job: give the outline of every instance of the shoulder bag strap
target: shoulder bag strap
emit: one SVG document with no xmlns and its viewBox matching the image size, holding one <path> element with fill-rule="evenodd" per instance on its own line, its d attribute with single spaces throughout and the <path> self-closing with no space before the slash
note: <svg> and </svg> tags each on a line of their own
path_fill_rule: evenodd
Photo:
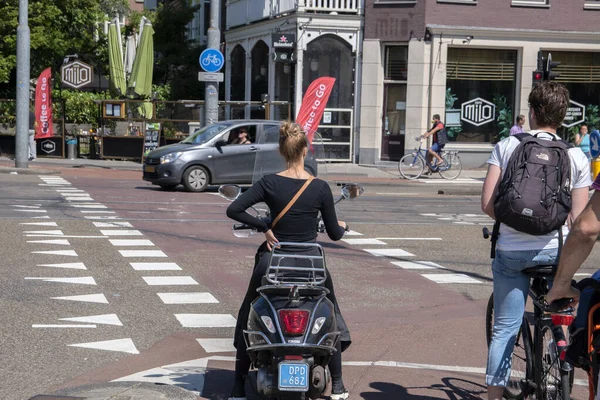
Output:
<svg viewBox="0 0 600 400">
<path fill-rule="evenodd" d="M 281 218 L 285 215 L 297 200 L 300 196 L 306 189 L 312 181 L 314 179 L 311 175 L 310 179 L 309 177 L 304 184 L 286 206 L 277 216 L 273 221 L 271 225 L 271 229 L 273 229 Z"/>
</svg>

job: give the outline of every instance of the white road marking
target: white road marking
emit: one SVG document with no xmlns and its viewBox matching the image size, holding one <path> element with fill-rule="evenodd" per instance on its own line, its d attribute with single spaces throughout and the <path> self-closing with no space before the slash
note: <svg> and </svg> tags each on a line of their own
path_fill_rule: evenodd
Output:
<svg viewBox="0 0 600 400">
<path fill-rule="evenodd" d="M 464 274 L 422 274 L 422 276 L 436 283 L 445 284 L 456 284 L 460 283 L 469 284 L 482 283 L 482 282 Z"/>
<path fill-rule="evenodd" d="M 72 344 L 67 346 L 73 347 L 77 347 L 93 349 L 102 350 L 112 351 L 123 352 L 131 354 L 139 354 L 139 352 L 130 338 L 120 339 L 104 341 L 84 343 Z"/>
<path fill-rule="evenodd" d="M 80 192 L 82 193 L 69 191 L 70 192 L 64 192 L 60 193 L 59 191 L 60 194 L 66 197 L 90 197 L 90 195 L 89 194 L 82 191 Z"/>
<path fill-rule="evenodd" d="M 39 264 L 36 266 L 41 267 L 62 268 L 72 269 L 85 270 L 87 269 L 83 262 L 76 262 L 74 263 L 68 263 L 48 264 Z"/>
<path fill-rule="evenodd" d="M 590 276 L 593 274 L 587 273 L 575 273 L 574 276 Z"/>
<path fill-rule="evenodd" d="M 122 227 L 126 227 L 130 228 L 133 227 L 129 222 L 109 222 L 111 223 L 103 222 L 96 222 L 94 221 L 93 223 L 95 227 L 104 228 L 111 228 L 115 227 L 117 228 Z"/>
<path fill-rule="evenodd" d="M 96 325 L 86 324 L 50 324 L 46 325 L 40 324 L 35 324 L 31 326 L 33 327 L 31 328 L 94 328 L 98 327 Z"/>
<path fill-rule="evenodd" d="M 163 302 L 165 304 L 199 304 L 216 303 L 220 302 L 211 294 L 207 292 L 189 293 L 183 293 L 177 292 L 175 293 L 157 293 L 157 294 Z"/>
<path fill-rule="evenodd" d="M 65 200 L 70 201 L 94 201 L 94 199 L 90 197 L 65 197 Z"/>
<path fill-rule="evenodd" d="M 461 184 L 483 184 L 483 181 L 478 180 L 474 179 L 461 179 L 447 180 L 431 179 L 423 180 L 419 179 L 414 181 L 426 184 L 452 184 L 460 185 Z"/>
<path fill-rule="evenodd" d="M 50 219 L 50 217 L 48 216 L 37 216 L 35 217 L 31 217 L 29 218 L 36 219 Z"/>
<path fill-rule="evenodd" d="M 101 234 L 107 236 L 143 236 L 143 235 L 140 231 L 136 230 L 100 230 Z"/>
<path fill-rule="evenodd" d="M 61 188 L 59 189 L 54 189 L 60 194 L 79 193 L 83 193 L 88 194 L 83 190 L 75 188 Z"/>
<path fill-rule="evenodd" d="M 176 263 L 168 262 L 140 262 L 138 263 L 130 263 L 133 269 L 137 271 L 149 271 L 156 270 L 154 271 L 176 270 L 182 270 Z"/>
<path fill-rule="evenodd" d="M 415 256 L 415 255 L 404 250 L 400 249 L 363 249 L 363 251 L 370 253 L 375 256 L 380 257 L 411 257 Z"/>
<path fill-rule="evenodd" d="M 205 339 L 196 339 L 203 348 L 206 353 L 236 352 L 236 350 L 233 344 L 233 338 L 226 339 L 210 338 Z"/>
<path fill-rule="evenodd" d="M 384 240 L 398 240 L 417 241 L 440 241 L 443 239 L 441 238 L 426 238 L 428 237 L 422 238 L 409 238 L 391 237 L 379 237 L 375 239 Z"/>
<path fill-rule="evenodd" d="M 109 303 L 104 294 L 90 294 L 88 295 L 63 296 L 61 297 L 52 297 L 51 299 L 86 302 L 107 304 Z"/>
<path fill-rule="evenodd" d="M 30 209 L 19 209 L 14 211 L 26 212 L 35 213 L 44 213 L 48 212 L 46 210 Z"/>
<path fill-rule="evenodd" d="M 154 246 L 154 245 L 150 240 L 140 239 L 109 239 L 109 242 L 115 246 Z"/>
<path fill-rule="evenodd" d="M 53 250 L 51 251 L 33 251 L 30 253 L 35 254 L 39 254 L 56 255 L 67 256 L 71 256 L 78 257 L 77 253 L 73 250 Z"/>
<path fill-rule="evenodd" d="M 70 245 L 70 243 L 68 240 L 64 239 L 56 239 L 54 240 L 37 240 L 27 241 L 29 243 L 50 244 L 59 245 Z"/>
<path fill-rule="evenodd" d="M 13 207 L 21 208 L 32 209 L 38 209 L 42 206 L 40 205 L 13 205 Z"/>
<path fill-rule="evenodd" d="M 130 258 L 139 258 L 143 257 L 160 258 L 164 258 L 169 257 L 165 253 L 159 250 L 119 250 L 119 252 L 123 257 Z"/>
<path fill-rule="evenodd" d="M 183 327 L 198 328 L 225 327 L 236 327 L 236 320 L 231 314 L 174 314 Z"/>
<path fill-rule="evenodd" d="M 346 231 L 345 236 L 361 236 L 364 234 L 351 230 L 347 232 Z"/>
<path fill-rule="evenodd" d="M 404 269 L 412 270 L 421 269 L 446 269 L 442 266 L 433 262 L 427 261 L 395 261 L 391 263 Z"/>
<path fill-rule="evenodd" d="M 25 277 L 24 280 L 41 280 L 45 282 L 64 283 L 74 284 L 93 285 L 97 285 L 93 277 L 89 276 L 90 277 Z"/>
<path fill-rule="evenodd" d="M 71 204 L 70 206 L 78 208 L 100 209 L 104 209 L 108 208 L 104 205 L 100 204 Z"/>
<path fill-rule="evenodd" d="M 37 234 L 27 234 L 24 236 L 29 237 L 51 237 L 72 238 L 83 238 L 90 239 L 88 238 L 101 239 L 106 239 L 109 237 L 105 236 L 96 236 L 76 235 L 57 235 Z"/>
<path fill-rule="evenodd" d="M 43 226 L 47 226 L 56 227 L 58 226 L 56 222 L 26 222 L 24 223 L 19 223 L 22 225 L 26 225 Z"/>
<path fill-rule="evenodd" d="M 115 211 L 107 211 L 89 210 L 81 210 L 82 213 L 91 214 L 115 214 Z"/>
<path fill-rule="evenodd" d="M 386 245 L 386 243 L 382 241 L 377 239 L 363 238 L 358 238 L 354 239 L 343 239 L 341 240 L 351 245 Z"/>
<path fill-rule="evenodd" d="M 151 286 L 181 285 L 199 285 L 191 276 L 157 276 L 155 277 L 143 277 L 147 284 Z"/>
<path fill-rule="evenodd" d="M 84 216 L 85 219 L 94 220 L 118 220 L 123 218 L 116 216 L 115 216 Z"/>
<path fill-rule="evenodd" d="M 104 314 L 102 315 L 98 315 L 78 317 L 60 318 L 61 321 L 78 322 L 86 323 L 99 324 L 119 326 L 124 326 L 116 314 Z"/>
<path fill-rule="evenodd" d="M 54 235 L 64 235 L 62 231 L 63 230 L 44 230 L 40 231 L 24 231 L 25 234 L 35 234 Z"/>
</svg>

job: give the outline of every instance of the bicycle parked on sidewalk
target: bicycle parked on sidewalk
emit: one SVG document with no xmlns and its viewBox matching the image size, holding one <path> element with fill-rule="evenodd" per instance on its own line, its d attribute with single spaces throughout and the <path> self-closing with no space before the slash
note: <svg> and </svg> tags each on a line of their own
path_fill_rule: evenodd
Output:
<svg viewBox="0 0 600 400">
<path fill-rule="evenodd" d="M 544 299 L 549 290 L 549 283 L 556 273 L 557 265 L 542 265 L 534 267 L 526 268 L 522 272 L 532 279 L 529 291 L 529 296 L 533 302 L 534 307 L 533 322 L 533 336 L 528 318 L 523 316 L 521 327 L 517 335 L 511 363 L 511 374 L 503 397 L 507 399 L 524 399 L 534 394 L 537 399 L 546 399 L 569 400 L 574 377 L 572 366 L 564 360 L 564 354 L 568 342 L 562 327 L 570 325 L 574 317 L 572 308 L 560 312 L 569 302 L 558 302 L 548 305 Z M 494 317 L 494 303 L 492 294 L 488 302 L 486 314 L 486 341 L 489 349 L 492 337 Z M 489 239 L 492 235 L 487 228 L 483 228 L 483 239 Z"/>
<path fill-rule="evenodd" d="M 457 151 L 443 151 L 439 154 L 446 164 L 439 166 L 436 158 L 433 165 L 427 159 L 426 154 L 426 149 L 422 149 L 423 140 L 420 138 L 415 139 L 420 142 L 418 147 L 415 151 L 405 155 L 399 160 L 398 168 L 401 175 L 406 179 L 412 180 L 417 179 L 423 174 L 425 165 L 434 172 L 438 172 L 443 179 L 454 179 L 458 177 L 462 170 L 462 164 Z"/>
</svg>

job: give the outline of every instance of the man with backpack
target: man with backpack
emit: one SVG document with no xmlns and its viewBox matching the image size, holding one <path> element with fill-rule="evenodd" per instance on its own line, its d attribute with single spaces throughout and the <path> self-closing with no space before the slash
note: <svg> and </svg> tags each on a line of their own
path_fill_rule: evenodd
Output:
<svg viewBox="0 0 600 400">
<path fill-rule="evenodd" d="M 433 125 L 431 129 L 421 136 L 422 139 L 425 139 L 433 134 L 433 143 L 431 147 L 427 151 L 427 160 L 431 163 L 434 156 L 437 160 L 437 167 L 442 166 L 444 161 L 439 154 L 444 147 L 448 140 L 445 126 L 443 122 L 441 122 L 440 115 L 435 113 L 432 118 Z"/>
<path fill-rule="evenodd" d="M 488 161 L 489 166 L 482 192 L 482 210 L 496 220 L 493 237 L 495 256 L 492 264 L 494 299 L 494 322 L 492 338 L 489 349 L 486 377 L 489 400 L 501 400 L 510 375 L 510 363 L 515 342 L 523 316 L 530 282 L 528 277 L 521 272 L 526 268 L 556 263 L 560 244 L 568 232 L 566 221 L 575 219 L 584 208 L 588 198 L 588 188 L 591 183 L 587 159 L 580 149 L 570 146 L 556 135 L 556 130 L 562 125 L 569 103 L 569 92 L 564 86 L 550 80 L 537 85 L 529 95 L 529 121 L 532 131 L 508 137 L 496 145 Z"/>
</svg>

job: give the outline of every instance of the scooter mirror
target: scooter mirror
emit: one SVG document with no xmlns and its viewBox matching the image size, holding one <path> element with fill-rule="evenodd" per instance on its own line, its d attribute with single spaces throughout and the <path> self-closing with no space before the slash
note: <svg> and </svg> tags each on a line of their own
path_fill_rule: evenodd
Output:
<svg viewBox="0 0 600 400">
<path fill-rule="evenodd" d="M 364 192 L 364 188 L 360 185 L 356 184 L 344 184 L 342 187 L 341 192 L 342 196 L 346 199 L 353 199 L 358 197 Z"/>
<path fill-rule="evenodd" d="M 218 190 L 220 196 L 228 200 L 233 201 L 239 197 L 241 193 L 241 187 L 240 187 L 236 185 L 221 185 Z"/>
</svg>

